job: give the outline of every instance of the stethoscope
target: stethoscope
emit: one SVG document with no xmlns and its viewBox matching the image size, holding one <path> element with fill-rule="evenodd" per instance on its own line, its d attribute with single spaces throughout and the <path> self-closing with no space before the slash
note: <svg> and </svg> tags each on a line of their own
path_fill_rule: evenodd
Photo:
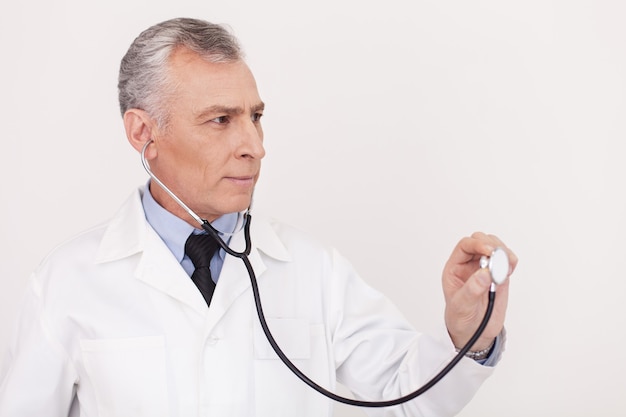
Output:
<svg viewBox="0 0 626 417">
<path fill-rule="evenodd" d="M 221 248 L 227 253 L 242 260 L 247 270 L 250 280 L 257 313 L 263 331 L 272 348 L 284 364 L 302 381 L 318 392 L 335 401 L 354 406 L 367 407 L 385 407 L 398 405 L 416 398 L 431 388 L 445 376 L 460 361 L 479 338 L 486 327 L 494 308 L 496 285 L 500 284 L 506 280 L 509 270 L 509 260 L 505 250 L 501 248 L 496 248 L 489 257 L 483 256 L 480 260 L 480 267 L 489 269 L 492 279 L 485 316 L 474 334 L 470 339 L 457 353 L 447 365 L 421 387 L 415 391 L 404 396 L 392 400 L 380 401 L 364 401 L 343 397 L 329 391 L 317 384 L 295 366 L 284 353 L 275 340 L 269 328 L 264 315 L 255 273 L 248 257 L 251 251 L 251 245 L 250 231 L 252 198 L 248 208 L 244 213 L 243 227 L 245 242 L 245 249 L 240 252 L 232 250 L 219 235 L 219 233 L 207 220 L 203 219 L 193 211 L 166 186 L 156 176 L 151 170 L 144 153 L 151 142 L 151 139 L 144 144 L 141 153 L 141 161 L 148 175 L 209 234 L 216 240 Z"/>
</svg>

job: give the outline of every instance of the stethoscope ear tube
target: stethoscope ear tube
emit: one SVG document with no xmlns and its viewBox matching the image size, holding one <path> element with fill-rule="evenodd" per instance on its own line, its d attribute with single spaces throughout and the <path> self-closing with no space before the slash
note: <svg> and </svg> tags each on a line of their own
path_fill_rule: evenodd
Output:
<svg viewBox="0 0 626 417">
<path fill-rule="evenodd" d="M 141 161 L 144 168 L 151 178 L 153 180 L 182 208 L 197 222 L 202 226 L 206 221 L 199 216 L 192 210 L 181 200 L 152 172 L 148 162 L 145 156 L 146 149 L 154 140 L 150 139 L 143 145 L 140 155 L 141 155 Z"/>
<path fill-rule="evenodd" d="M 241 258 L 242 255 L 249 255 L 251 250 L 251 243 L 249 230 L 250 224 L 250 216 L 252 200 L 246 212 L 244 222 L 246 246 L 243 252 L 237 252 L 231 249 L 221 238 L 218 231 L 206 220 L 202 218 L 192 210 L 153 173 L 145 156 L 146 148 L 154 141 L 150 138 L 142 147 L 142 149 L 140 153 L 142 165 L 150 177 L 182 208 L 210 235 L 213 236 L 220 246 L 230 255 Z"/>
<path fill-rule="evenodd" d="M 244 219 L 244 229 L 245 247 L 244 251 L 240 252 L 235 251 L 229 247 L 219 235 L 219 233 L 208 221 L 204 220 L 202 224 L 202 228 L 217 241 L 217 242 L 224 251 L 232 256 L 239 258 L 243 260 L 248 260 L 247 256 L 250 254 L 252 245 L 250 236 L 251 214 L 247 212 Z"/>
</svg>

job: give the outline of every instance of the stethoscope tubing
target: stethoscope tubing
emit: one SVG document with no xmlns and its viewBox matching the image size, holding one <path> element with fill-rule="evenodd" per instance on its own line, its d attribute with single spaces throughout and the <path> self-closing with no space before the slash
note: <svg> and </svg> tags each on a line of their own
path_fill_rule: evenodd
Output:
<svg viewBox="0 0 626 417">
<path fill-rule="evenodd" d="M 245 249 L 240 252 L 235 251 L 229 247 L 219 235 L 219 233 L 207 220 L 203 219 L 194 212 L 167 187 L 161 182 L 151 170 L 145 158 L 145 152 L 152 139 L 143 146 L 141 154 L 142 163 L 149 176 L 173 198 L 179 205 L 197 221 L 206 232 L 214 238 L 222 249 L 230 255 L 241 259 L 249 275 L 253 296 L 258 318 L 263 331 L 273 350 L 290 371 L 310 387 L 319 393 L 335 401 L 352 406 L 375 408 L 389 407 L 405 403 L 421 395 L 430 389 L 451 371 L 477 341 L 486 327 L 492 314 L 495 302 L 495 285 L 492 284 L 488 297 L 488 305 L 483 319 L 471 338 L 457 353 L 445 367 L 418 389 L 406 395 L 392 400 L 372 401 L 358 400 L 337 395 L 321 386 L 311 379 L 293 364 L 277 343 L 270 330 L 264 314 L 256 275 L 249 259 L 252 246 L 250 234 L 251 216 L 249 207 L 244 216 L 244 229 Z"/>
<path fill-rule="evenodd" d="M 329 391 L 312 380 L 291 362 L 279 346 L 272 334 L 266 321 L 263 311 L 258 285 L 254 271 L 247 255 L 240 256 L 235 255 L 243 261 L 250 277 L 252 291 L 259 321 L 265 335 L 272 348 L 284 364 L 300 379 L 310 387 L 321 394 L 335 401 L 352 406 L 375 408 L 389 407 L 402 404 L 411 400 L 421 395 L 430 389 L 454 368 L 476 342 L 486 327 L 492 314 L 495 301 L 495 292 L 492 288 L 489 292 L 488 306 L 484 317 L 475 333 L 465 345 L 458 352 L 446 366 L 420 388 L 404 396 L 392 400 L 376 401 L 372 401 L 358 400 L 341 396 Z"/>
</svg>

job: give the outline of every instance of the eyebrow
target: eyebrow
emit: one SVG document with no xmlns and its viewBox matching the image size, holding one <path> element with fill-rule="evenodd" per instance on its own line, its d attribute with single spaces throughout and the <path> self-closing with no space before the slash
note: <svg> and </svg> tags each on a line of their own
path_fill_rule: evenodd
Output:
<svg viewBox="0 0 626 417">
<path fill-rule="evenodd" d="M 215 105 L 204 109 L 198 112 L 195 116 L 196 119 L 203 119 L 210 116 L 210 115 L 217 114 L 238 115 L 243 114 L 245 110 L 241 107 L 234 107 L 219 105 Z M 251 107 L 251 114 L 264 110 L 265 103 L 261 102 Z"/>
</svg>

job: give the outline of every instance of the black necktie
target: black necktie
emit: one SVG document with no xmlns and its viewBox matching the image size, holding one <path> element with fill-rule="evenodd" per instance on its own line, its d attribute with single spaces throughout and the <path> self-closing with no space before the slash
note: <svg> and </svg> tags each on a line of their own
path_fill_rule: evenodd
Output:
<svg viewBox="0 0 626 417">
<path fill-rule="evenodd" d="M 210 266 L 210 261 L 213 256 L 219 247 L 214 238 L 206 234 L 198 234 L 200 235 L 191 234 L 187 240 L 185 246 L 185 252 L 189 257 L 194 265 L 195 269 L 191 277 L 192 280 L 198 288 L 206 301 L 209 306 L 215 288 L 215 284 L 211 277 Z"/>
</svg>

